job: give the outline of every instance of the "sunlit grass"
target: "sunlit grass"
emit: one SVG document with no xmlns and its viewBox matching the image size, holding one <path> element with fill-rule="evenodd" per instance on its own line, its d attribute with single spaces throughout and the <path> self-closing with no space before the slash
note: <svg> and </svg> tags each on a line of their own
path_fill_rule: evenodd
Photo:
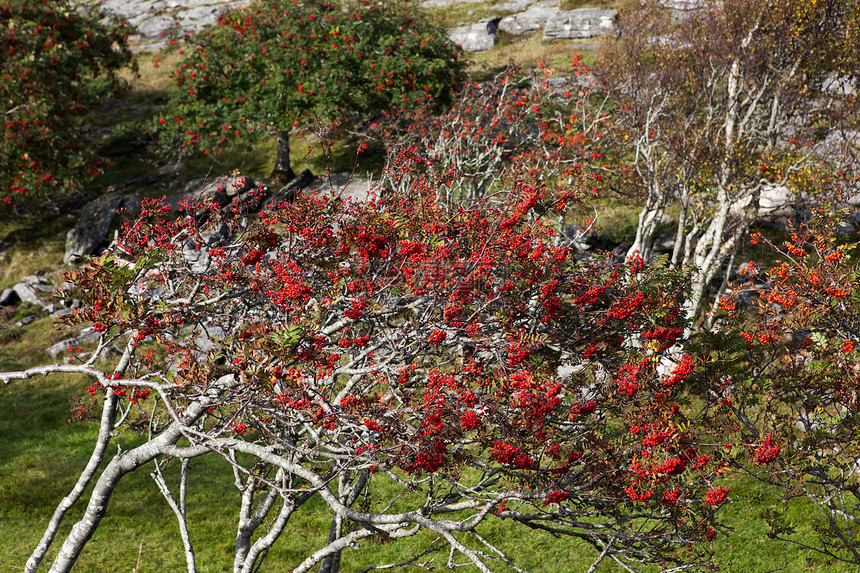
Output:
<svg viewBox="0 0 860 573">
<path fill-rule="evenodd" d="M 65 232 L 75 224 L 73 219 L 64 215 L 38 220 L 24 218 L 12 219 L 0 219 L 0 290 L 10 287 L 19 281 L 22 277 L 34 274 L 38 271 L 54 272 L 62 261 L 65 248 Z"/>
<path fill-rule="evenodd" d="M 470 74 L 486 77 L 488 70 L 500 70 L 509 65 L 519 65 L 525 68 L 537 68 L 541 66 L 552 68 L 555 74 L 560 75 L 568 74 L 575 54 L 579 54 L 586 63 L 593 60 L 593 53 L 595 42 L 574 41 L 560 42 L 543 42 L 541 30 L 529 35 L 517 36 L 500 31 L 499 35 L 500 41 L 494 48 L 489 51 L 471 54 Z"/>
</svg>

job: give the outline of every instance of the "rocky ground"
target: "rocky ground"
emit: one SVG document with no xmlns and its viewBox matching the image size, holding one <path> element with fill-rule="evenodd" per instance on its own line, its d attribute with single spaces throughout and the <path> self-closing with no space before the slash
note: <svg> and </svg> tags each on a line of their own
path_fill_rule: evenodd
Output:
<svg viewBox="0 0 860 573">
<path fill-rule="evenodd" d="M 137 48 L 143 50 L 157 50 L 164 47 L 171 32 L 181 32 L 198 30 L 216 22 L 218 13 L 226 8 L 243 6 L 249 4 L 248 0 L 103 0 L 100 4 L 102 8 L 121 17 L 137 27 L 139 33 L 135 39 Z"/>
<path fill-rule="evenodd" d="M 497 43 L 499 30 L 518 36 L 532 34 L 543 29 L 543 41 L 552 41 L 588 38 L 612 33 L 618 10 L 601 8 L 559 9 L 559 0 L 506 0 L 493 6 L 498 16 L 482 19 L 472 24 L 453 28 L 449 32 L 449 37 L 467 51 L 474 52 L 489 50 Z M 226 8 L 245 6 L 250 0 L 102 0 L 101 7 L 127 20 L 138 28 L 137 45 L 142 50 L 157 50 L 165 45 L 171 33 L 198 30 L 215 22 L 220 11 Z M 444 8 L 454 4 L 481 2 L 485 0 L 424 0 L 422 6 L 429 9 Z M 691 0 L 680 0 L 685 7 Z M 672 0 L 674 6 L 679 0 Z"/>
</svg>

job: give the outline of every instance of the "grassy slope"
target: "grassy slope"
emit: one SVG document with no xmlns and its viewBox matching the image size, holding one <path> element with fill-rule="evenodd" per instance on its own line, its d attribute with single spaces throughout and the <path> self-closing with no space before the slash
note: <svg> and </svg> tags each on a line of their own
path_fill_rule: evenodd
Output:
<svg viewBox="0 0 860 573">
<path fill-rule="evenodd" d="M 0 553 L 0 572 L 19 571 L 37 541 L 54 507 L 69 490 L 87 459 L 97 429 L 94 423 L 66 422 L 73 398 L 85 395 L 82 379 L 53 377 L 12 384 L 0 390 L 0 530 L 3 534 L 3 549 Z M 146 472 L 139 472 L 124 479 L 111 502 L 110 511 L 79 562 L 77 571 L 183 571 L 184 559 L 173 516 Z M 715 541 L 716 556 L 725 571 L 841 571 L 837 565 L 796 547 L 767 539 L 763 515 L 765 508 L 780 502 L 766 498 L 754 482 L 732 483 L 732 505 L 723 513 L 728 530 Z M 213 455 L 192 462 L 189 503 L 192 537 L 201 571 L 224 571 L 230 568 L 238 497 L 227 464 Z M 0 253 L 0 288 L 8 287 L 20 277 L 38 270 L 54 271 L 62 258 L 64 232 L 74 221 L 65 216 L 35 225 L 8 222 L 0 225 L 0 239 L 6 246 Z M 481 532 L 517 558 L 519 565 L 531 571 L 585 571 L 594 553 L 581 543 L 513 528 L 509 524 L 492 519 Z M 284 539 L 270 555 L 264 571 L 286 571 L 319 546 L 329 526 L 318 500 L 298 513 Z M 475 57 L 472 70 L 479 74 L 498 68 L 514 58 L 528 66 L 543 61 L 562 68 L 576 46 L 542 43 L 538 34 L 525 38 L 505 37 L 495 50 Z M 43 349 L 67 335 L 54 331 L 50 318 L 40 318 L 0 345 L 0 370 L 17 369 L 52 361 Z M 99 116 L 98 124 L 106 126 L 129 116 L 145 117 L 167 86 L 168 61 L 156 68 L 144 60 L 128 105 Z M 272 167 L 273 145 L 263 145 L 219 158 L 195 157 L 188 164 L 186 179 L 238 169 L 250 175 L 264 175 Z M 367 540 L 362 551 L 346 551 L 343 571 L 354 571 L 373 564 L 402 560 L 434 540 L 429 535 L 409 543 L 382 544 Z M 97 184 L 101 186 L 148 173 L 154 158 L 133 156 L 122 158 Z M 311 136 L 294 140 L 294 162 L 298 169 L 308 167 L 318 174 L 326 168 L 326 160 L 313 146 Z M 489 2 L 450 8 L 446 14 L 449 23 L 463 23 L 493 13 Z M 791 517 L 798 525 L 800 538 L 812 539 L 814 534 L 805 520 L 811 508 L 794 501 L 790 507 Z M 635 209 L 603 215 L 612 228 L 635 221 Z M 353 155 L 348 149 L 329 161 L 336 171 L 350 167 Z M 71 511 L 60 534 L 65 534 L 83 510 L 76 508 Z M 123 435 L 117 440 L 125 450 L 140 440 L 133 434 Z M 434 567 L 443 569 L 448 556 L 445 552 L 434 555 Z M 620 569 L 607 561 L 598 570 L 615 571 Z M 167 473 L 175 482 L 175 467 Z"/>
</svg>

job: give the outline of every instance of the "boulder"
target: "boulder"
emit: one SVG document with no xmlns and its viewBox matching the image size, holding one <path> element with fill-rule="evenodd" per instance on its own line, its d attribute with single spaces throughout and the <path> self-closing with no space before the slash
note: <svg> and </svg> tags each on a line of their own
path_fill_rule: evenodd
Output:
<svg viewBox="0 0 860 573">
<path fill-rule="evenodd" d="M 51 356 L 55 358 L 67 350 L 70 346 L 77 347 L 81 345 L 99 340 L 101 334 L 95 332 L 91 326 L 83 329 L 79 335 L 73 338 L 68 338 L 53 345 L 46 350 Z"/>
<path fill-rule="evenodd" d="M 860 170 L 860 131 L 852 130 L 836 129 L 830 131 L 824 139 L 814 147 L 814 152 L 821 157 L 835 169 L 850 172 Z"/>
<path fill-rule="evenodd" d="M 164 202 L 175 212 L 181 212 L 183 202 L 189 205 L 205 205 L 211 202 L 221 206 L 227 205 L 232 199 L 246 193 L 258 185 L 257 181 L 251 177 L 241 176 L 232 176 L 217 179 L 213 181 L 207 178 L 194 180 L 188 183 L 180 194 L 166 197 Z"/>
<path fill-rule="evenodd" d="M 190 30 L 195 29 L 199 29 L 216 23 L 218 15 L 224 7 L 223 5 L 207 5 L 203 6 L 199 6 L 177 13 L 179 25 L 181 28 Z"/>
<path fill-rule="evenodd" d="M 526 10 L 530 6 L 535 3 L 535 0 L 508 0 L 504 2 L 493 6 L 493 9 L 497 11 L 512 12 L 521 12 Z"/>
<path fill-rule="evenodd" d="M 159 38 L 163 36 L 170 30 L 175 28 L 175 18 L 165 15 L 157 15 L 141 19 L 137 25 L 137 31 L 139 35 L 145 38 Z"/>
<path fill-rule="evenodd" d="M 796 194 L 787 187 L 782 185 L 768 185 L 762 189 L 759 199 L 759 203 L 758 216 L 774 216 L 778 217 L 795 215 L 797 199 Z"/>
<path fill-rule="evenodd" d="M 70 264 L 79 256 L 95 253 L 105 240 L 110 227 L 116 216 L 116 212 L 123 203 L 123 196 L 117 193 L 104 196 L 90 202 L 83 207 L 79 218 L 74 228 L 69 231 L 66 236 L 66 246 L 64 258 L 64 264 Z"/>
<path fill-rule="evenodd" d="M 113 13 L 128 21 L 137 28 L 137 33 L 133 38 L 141 42 L 137 47 L 141 49 L 154 50 L 166 45 L 167 35 L 174 31 L 179 33 L 200 30 L 216 22 L 218 13 L 222 10 L 249 4 L 251 0 L 102 0 L 98 3 L 100 8 Z"/>
<path fill-rule="evenodd" d="M 480 52 L 488 50 L 495 46 L 498 41 L 498 27 L 501 17 L 495 17 L 493 18 L 485 19 L 475 24 L 460 27 L 449 30 L 448 35 L 449 39 L 454 43 L 462 47 L 463 50 L 469 52 Z"/>
<path fill-rule="evenodd" d="M 655 240 L 653 246 L 653 251 L 660 253 L 673 253 L 676 241 L 676 232 L 667 232 L 659 235 Z"/>
<path fill-rule="evenodd" d="M 221 341 L 227 336 L 222 328 L 217 326 L 211 326 L 207 328 L 199 327 L 193 331 L 196 335 L 193 340 L 196 348 L 205 356 L 205 353 L 215 350 L 219 347 L 219 341 Z"/>
<path fill-rule="evenodd" d="M 822 83 L 822 88 L 825 92 L 839 97 L 848 96 L 852 96 L 857 94 L 857 87 L 856 82 L 853 78 L 833 72 L 826 77 Z"/>
<path fill-rule="evenodd" d="M 312 193 L 317 196 L 332 196 L 355 202 L 365 202 L 374 199 L 377 195 L 377 187 L 372 185 L 367 178 L 350 173 L 331 173 L 317 178 L 315 182 L 306 188 L 305 192 Z"/>
<path fill-rule="evenodd" d="M 614 23 L 619 11 L 612 9 L 584 8 L 567 11 L 560 11 L 546 22 L 544 30 L 543 41 L 549 41 L 585 38 L 609 34 L 615 31 Z"/>
<path fill-rule="evenodd" d="M 267 200 L 263 207 L 265 209 L 274 209 L 283 202 L 292 202 L 299 192 L 320 197 L 327 196 L 335 196 L 345 200 L 357 202 L 364 202 L 376 197 L 377 188 L 371 184 L 367 178 L 351 173 L 332 173 L 316 177 L 307 169 L 289 184 L 280 190 Z"/>
<path fill-rule="evenodd" d="M 544 27 L 551 18 L 557 17 L 560 11 L 557 7 L 555 0 L 545 0 L 529 6 L 524 12 L 505 17 L 499 22 L 499 29 L 507 33 L 518 35 L 523 35 L 532 33 Z"/>
<path fill-rule="evenodd" d="M 204 243 L 198 243 L 196 239 L 188 239 L 182 246 L 181 250 L 183 257 L 190 266 L 193 273 L 204 273 L 209 267 L 211 260 L 209 253 L 209 249 Z"/>
<path fill-rule="evenodd" d="M 675 11 L 688 11 L 701 9 L 705 7 L 705 0 L 658 0 L 657 4 L 663 8 Z"/>
<path fill-rule="evenodd" d="M 479 3 L 485 0 L 424 0 L 421 4 L 422 8 L 428 9 L 433 8 L 442 8 L 450 6 L 455 4 L 472 3 Z"/>
</svg>

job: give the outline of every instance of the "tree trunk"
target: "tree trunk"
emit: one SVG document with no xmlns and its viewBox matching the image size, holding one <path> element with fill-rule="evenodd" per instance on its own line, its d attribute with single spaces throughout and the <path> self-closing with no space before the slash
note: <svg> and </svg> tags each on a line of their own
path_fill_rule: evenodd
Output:
<svg viewBox="0 0 860 573">
<path fill-rule="evenodd" d="M 286 183 L 293 179 L 295 176 L 290 164 L 290 151 L 289 132 L 280 130 L 277 134 L 277 152 L 276 163 L 271 175 L 272 178 L 282 183 Z"/>
<path fill-rule="evenodd" d="M 342 551 L 337 551 L 327 556 L 322 561 L 320 568 L 320 573 L 339 573 Z M 336 514 L 333 517 L 328 540 L 329 545 L 342 537 L 342 531 L 343 521 L 340 515 Z"/>
</svg>

